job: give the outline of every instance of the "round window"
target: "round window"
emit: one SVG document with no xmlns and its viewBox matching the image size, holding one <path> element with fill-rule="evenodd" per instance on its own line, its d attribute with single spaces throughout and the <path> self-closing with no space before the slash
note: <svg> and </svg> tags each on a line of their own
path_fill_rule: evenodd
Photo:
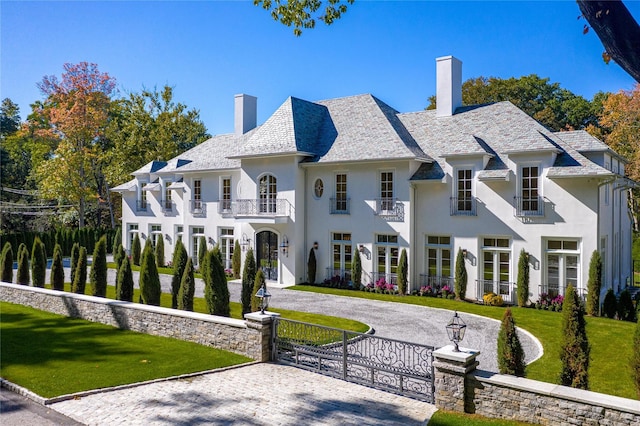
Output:
<svg viewBox="0 0 640 426">
<path fill-rule="evenodd" d="M 323 192 L 323 181 L 320 179 L 316 179 L 314 186 L 315 197 L 319 198 L 322 196 Z"/>
</svg>

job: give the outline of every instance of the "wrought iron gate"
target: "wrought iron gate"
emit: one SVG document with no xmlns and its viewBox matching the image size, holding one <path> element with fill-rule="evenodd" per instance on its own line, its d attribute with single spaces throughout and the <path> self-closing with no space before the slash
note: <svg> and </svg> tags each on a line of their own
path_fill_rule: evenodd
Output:
<svg viewBox="0 0 640 426">
<path fill-rule="evenodd" d="M 273 353 L 277 361 L 352 382 L 399 394 L 428 402 L 434 403 L 434 394 L 433 347 L 338 329 L 279 318 L 274 323 L 274 348 Z"/>
</svg>

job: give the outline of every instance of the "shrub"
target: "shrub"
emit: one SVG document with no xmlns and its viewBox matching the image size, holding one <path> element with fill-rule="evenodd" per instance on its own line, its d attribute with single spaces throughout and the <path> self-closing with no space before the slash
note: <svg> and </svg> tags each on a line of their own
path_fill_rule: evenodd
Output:
<svg viewBox="0 0 640 426">
<path fill-rule="evenodd" d="M 525 355 L 516 331 L 515 322 L 512 315 L 511 309 L 507 308 L 504 314 L 498 336 L 497 349 L 499 372 L 502 374 L 507 374 L 524 377 L 526 368 Z"/>
<path fill-rule="evenodd" d="M 54 290 L 64 291 L 64 272 L 62 250 L 60 244 L 56 244 L 54 248 L 51 270 L 50 276 L 51 286 Z"/>
<path fill-rule="evenodd" d="M 490 306 L 503 306 L 504 302 L 503 297 L 494 293 L 491 292 L 486 294 L 483 297 L 484 304 Z"/>
<path fill-rule="evenodd" d="M 518 264 L 517 289 L 518 306 L 523 307 L 527 305 L 529 298 L 529 285 L 530 281 L 529 272 L 529 254 L 523 249 L 521 249 Z"/>
<path fill-rule="evenodd" d="M 98 297 L 106 297 L 107 281 L 107 263 L 106 259 L 107 245 L 106 236 L 102 236 L 95 245 L 93 255 L 93 259 L 91 268 L 89 282 L 90 280 L 91 295 Z"/>
<path fill-rule="evenodd" d="M 354 253 L 352 265 L 352 279 L 354 288 L 360 288 L 362 285 L 362 271 L 361 256 L 359 250 L 355 249 Z"/>
<path fill-rule="evenodd" d="M 626 289 L 621 292 L 617 306 L 618 319 L 626 321 L 636 322 L 636 314 L 632 299 L 629 291 Z"/>
<path fill-rule="evenodd" d="M 233 276 L 236 280 L 240 277 L 241 269 L 241 250 L 239 241 L 236 238 L 234 245 L 234 249 L 232 257 L 232 264 Z"/>
<path fill-rule="evenodd" d="M 85 290 L 87 275 L 87 252 L 85 247 L 81 246 L 79 250 L 78 262 L 76 268 L 72 286 L 72 292 L 79 294 L 84 294 Z"/>
<path fill-rule="evenodd" d="M 589 272 L 587 287 L 588 290 L 586 302 L 586 314 L 597 317 L 599 309 L 599 301 L 602 282 L 602 259 L 600 253 L 596 250 L 594 250 L 590 259 Z"/>
<path fill-rule="evenodd" d="M 114 236 L 113 243 L 111 247 L 111 252 L 114 256 L 121 245 L 122 246 L 121 234 L 122 234 L 121 228 L 116 228 L 114 232 Z"/>
<path fill-rule="evenodd" d="M 638 396 L 640 397 L 640 321 L 636 324 L 633 340 L 633 353 L 631 361 L 631 367 L 632 369 L 634 382 Z"/>
<path fill-rule="evenodd" d="M 72 284 L 75 276 L 75 272 L 78 264 L 80 247 L 79 243 L 74 243 L 71 250 L 71 256 L 70 263 L 71 273 L 70 277 Z"/>
<path fill-rule="evenodd" d="M 403 248 L 400 257 L 397 270 L 398 272 L 397 278 L 398 288 L 398 293 L 401 295 L 405 295 L 407 290 L 408 279 L 407 274 L 408 276 L 408 265 L 407 254 L 406 249 Z"/>
<path fill-rule="evenodd" d="M 0 280 L 4 282 L 13 283 L 13 250 L 10 242 L 6 242 L 2 250 L 0 266 L 1 272 L 1 276 Z"/>
<path fill-rule="evenodd" d="M 173 274 L 171 286 L 172 302 L 172 308 L 175 309 L 178 307 L 178 294 L 180 287 L 183 274 L 187 263 L 188 257 L 186 250 L 181 240 L 178 239 L 175 246 L 172 260 L 173 270 Z"/>
<path fill-rule="evenodd" d="M 136 233 L 133 240 L 131 249 L 131 253 L 133 264 L 137 266 L 140 266 L 141 258 L 141 244 L 138 233 Z"/>
<path fill-rule="evenodd" d="M 313 284 L 315 283 L 316 275 L 317 261 L 316 263 L 315 249 L 311 248 L 309 253 L 308 262 L 308 282 L 309 284 Z"/>
<path fill-rule="evenodd" d="M 562 365 L 560 376 L 560 384 L 582 389 L 588 389 L 588 372 L 590 357 L 590 347 L 586 333 L 586 323 L 584 317 L 584 310 L 576 292 L 573 286 L 570 284 L 566 291 L 563 307 L 563 311 L 562 328 L 563 332 L 560 357 Z"/>
<path fill-rule="evenodd" d="M 198 267 L 201 267 L 204 260 L 204 258 L 208 250 L 207 243 L 205 236 L 200 236 L 199 238 L 198 255 Z"/>
<path fill-rule="evenodd" d="M 230 317 L 230 295 L 225 272 L 223 265 L 216 253 L 216 250 L 212 250 L 212 257 L 204 263 L 208 263 L 208 268 L 213 270 L 211 286 L 211 290 L 214 296 L 212 301 L 212 305 L 209 309 L 211 314 L 221 316 Z"/>
<path fill-rule="evenodd" d="M 609 289 L 605 295 L 603 306 L 603 313 L 609 318 L 615 318 L 617 311 L 617 300 L 614 293 L 612 289 Z"/>
<path fill-rule="evenodd" d="M 265 278 L 264 273 L 260 267 L 257 272 L 255 278 L 252 292 L 251 303 L 251 311 L 254 312 L 260 311 L 261 299 L 255 296 L 258 291 L 261 287 L 264 282 L 265 284 Z"/>
<path fill-rule="evenodd" d="M 256 262 L 253 254 L 253 250 L 250 248 L 246 253 L 242 281 L 242 291 L 241 295 L 242 311 L 243 315 L 251 312 L 251 301 L 253 285 L 255 280 L 256 272 Z"/>
<path fill-rule="evenodd" d="M 149 305 L 159 306 L 160 303 L 161 289 L 158 271 L 155 262 L 153 247 L 149 239 L 147 240 L 142 255 L 139 279 L 140 295 L 142 302 Z"/>
<path fill-rule="evenodd" d="M 32 249 L 31 260 L 31 273 L 34 287 L 44 287 L 45 283 L 46 275 L 46 258 L 45 247 L 40 238 L 36 236 Z"/>
<path fill-rule="evenodd" d="M 118 272 L 116 282 L 116 298 L 117 300 L 133 302 L 134 284 L 132 272 L 131 265 L 129 258 L 125 256 L 122 260 Z"/>
<path fill-rule="evenodd" d="M 115 249 L 114 256 L 113 258 L 116 265 L 116 269 L 119 270 L 122 263 L 123 259 L 127 257 L 123 246 L 121 244 L 116 248 Z"/>
<path fill-rule="evenodd" d="M 156 263 L 157 267 L 164 267 L 165 265 L 164 243 L 163 240 L 162 235 L 159 235 L 157 239 L 156 245 L 155 248 L 155 255 Z"/>
<path fill-rule="evenodd" d="M 178 309 L 188 311 L 193 311 L 193 302 L 195 290 L 194 273 L 193 263 L 191 258 L 188 258 L 184 271 L 178 295 Z"/>
<path fill-rule="evenodd" d="M 21 243 L 18 248 L 18 266 L 16 282 L 23 285 L 30 285 L 29 259 L 29 255 L 27 247 L 24 243 Z"/>
<path fill-rule="evenodd" d="M 464 256 L 461 248 L 459 248 L 457 253 L 455 267 L 455 273 L 454 290 L 456 299 L 464 300 L 466 295 L 467 281 L 467 275 Z"/>
</svg>

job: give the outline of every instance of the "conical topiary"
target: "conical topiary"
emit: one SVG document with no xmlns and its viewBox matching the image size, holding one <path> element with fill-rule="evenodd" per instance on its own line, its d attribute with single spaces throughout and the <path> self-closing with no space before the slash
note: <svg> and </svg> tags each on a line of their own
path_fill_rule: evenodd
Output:
<svg viewBox="0 0 640 426">
<path fill-rule="evenodd" d="M 232 256 L 232 261 L 233 277 L 236 279 L 240 278 L 241 270 L 241 250 L 239 241 L 236 238 L 234 245 L 234 250 Z"/>
<path fill-rule="evenodd" d="M 33 284 L 34 287 L 39 287 L 43 288 L 45 284 L 46 274 L 46 256 L 45 247 L 40 238 L 36 236 L 33 244 L 31 258 L 31 272 Z"/>
<path fill-rule="evenodd" d="M 175 246 L 172 260 L 173 268 L 173 274 L 171 286 L 172 302 L 172 308 L 175 309 L 178 307 L 178 295 L 184 270 L 186 266 L 188 258 L 186 250 L 181 240 L 178 239 Z"/>
<path fill-rule="evenodd" d="M 562 309 L 562 332 L 563 332 L 560 357 L 562 365 L 560 376 L 560 384 L 586 390 L 589 386 L 588 379 L 588 372 L 590 357 L 590 347 L 586 333 L 586 325 L 583 307 L 573 286 L 570 284 L 566 291 Z"/>
<path fill-rule="evenodd" d="M 2 250 L 0 266 L 1 271 L 1 275 L 0 280 L 4 282 L 11 283 L 13 282 L 13 250 L 10 242 L 6 242 Z"/>
<path fill-rule="evenodd" d="M 23 285 L 30 285 L 29 255 L 27 247 L 24 243 L 21 243 L 18 248 L 18 266 L 16 283 Z"/>
<path fill-rule="evenodd" d="M 515 322 L 512 315 L 511 309 L 507 308 L 504 314 L 498 336 L 497 349 L 499 373 L 503 374 L 507 374 L 524 377 L 526 365 L 524 352 L 516 331 Z"/>
<path fill-rule="evenodd" d="M 63 264 L 62 249 L 60 244 L 56 244 L 54 248 L 51 271 L 50 276 L 51 285 L 54 290 L 64 291 L 64 269 Z"/>
<path fill-rule="evenodd" d="M 155 248 L 155 252 L 156 264 L 158 268 L 164 267 L 165 265 L 164 243 L 163 240 L 162 236 L 160 235 L 157 239 Z"/>
<path fill-rule="evenodd" d="M 78 263 L 76 268 L 72 286 L 72 292 L 79 294 L 84 294 L 86 285 L 87 273 L 87 252 L 85 247 L 81 245 L 79 252 Z"/>
<path fill-rule="evenodd" d="M 142 254 L 139 281 L 140 293 L 143 304 L 158 306 L 160 305 L 161 288 L 158 271 L 155 262 L 155 257 L 152 244 L 148 239 Z"/>
<path fill-rule="evenodd" d="M 120 268 L 118 272 L 116 283 L 116 299 L 118 300 L 131 302 L 133 299 L 134 287 L 134 283 L 133 279 L 131 266 L 129 258 L 125 256 L 121 262 Z"/>
<path fill-rule="evenodd" d="M 523 307 L 527 305 L 529 298 L 529 285 L 530 281 L 529 268 L 529 254 L 523 249 L 521 249 L 519 257 L 518 266 L 517 285 L 517 292 L 518 306 Z"/>
<path fill-rule="evenodd" d="M 265 282 L 265 277 L 264 273 L 260 267 L 257 272 L 255 277 L 252 291 L 251 304 L 251 312 L 256 312 L 260 310 L 261 299 L 255 296 L 256 294 Z"/>
<path fill-rule="evenodd" d="M 90 274 L 90 279 L 91 295 L 98 297 L 106 297 L 107 279 L 107 263 L 106 259 L 107 249 L 107 245 L 106 236 L 102 236 L 96 244 L 94 248 L 92 264 Z"/>
<path fill-rule="evenodd" d="M 242 281 L 242 290 L 241 294 L 242 312 L 243 315 L 251 312 L 251 301 L 253 285 L 255 280 L 256 272 L 256 263 L 252 249 L 250 248 L 246 253 Z"/>
<path fill-rule="evenodd" d="M 467 274 L 465 262 L 464 255 L 461 248 L 459 248 L 457 253 L 455 267 L 454 287 L 454 291 L 456 299 L 460 300 L 464 300 L 466 296 L 467 280 Z"/>
<path fill-rule="evenodd" d="M 131 253 L 133 264 L 137 266 L 140 266 L 141 258 L 141 245 L 138 233 L 136 233 L 133 240 L 132 244 Z"/>
<path fill-rule="evenodd" d="M 589 276 L 587 285 L 588 293 L 587 291 L 586 312 L 589 315 L 594 316 L 598 315 L 599 309 L 599 304 L 602 281 L 602 259 L 600 253 L 596 250 L 594 250 L 591 257 L 589 267 Z"/>
<path fill-rule="evenodd" d="M 178 309 L 188 311 L 193 311 L 193 303 L 195 288 L 194 275 L 194 271 L 193 264 L 191 258 L 189 258 L 185 267 L 184 273 L 181 282 L 180 289 L 178 295 Z"/>
</svg>

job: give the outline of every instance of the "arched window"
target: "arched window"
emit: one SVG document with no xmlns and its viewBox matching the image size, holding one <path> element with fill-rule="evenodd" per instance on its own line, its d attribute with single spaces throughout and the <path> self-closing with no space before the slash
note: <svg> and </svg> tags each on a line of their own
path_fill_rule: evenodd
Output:
<svg viewBox="0 0 640 426">
<path fill-rule="evenodd" d="M 277 189 L 276 180 L 275 176 L 271 175 L 265 175 L 260 178 L 259 185 L 259 213 L 276 213 L 276 203 Z"/>
</svg>

